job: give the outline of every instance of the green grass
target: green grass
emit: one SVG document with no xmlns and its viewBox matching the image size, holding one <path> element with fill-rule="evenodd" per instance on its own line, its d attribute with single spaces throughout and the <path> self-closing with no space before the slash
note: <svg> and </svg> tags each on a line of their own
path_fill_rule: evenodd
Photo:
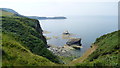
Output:
<svg viewBox="0 0 120 68">
<path fill-rule="evenodd" d="M 0 16 L 4 15 L 5 16 L 13 16 L 15 14 L 12 13 L 0 10 Z"/>
<path fill-rule="evenodd" d="M 50 66 L 57 65 L 54 63 L 60 63 L 58 57 L 56 56 L 46 48 L 46 44 L 47 44 L 46 40 L 42 34 L 42 30 L 39 24 L 38 20 L 26 18 L 27 17 L 22 17 L 16 16 L 13 14 L 8 12 L 2 11 L 0 10 L 0 14 L 2 12 L 3 14 L 0 18 L 0 25 L 1 25 L 2 25 L 2 34 L 0 34 L 1 35 L 2 35 L 2 43 L 0 41 L 0 44 L 2 44 L 2 65 L 5 66 Z M 96 45 L 98 48 L 86 59 L 81 63 L 73 64 L 74 65 L 78 66 L 76 67 L 85 66 L 114 66 L 118 67 L 119 66 L 118 61 L 118 59 L 120 55 L 120 42 L 118 42 L 120 38 L 120 31 L 116 31 L 102 36 L 96 39 L 95 43 L 92 45 Z M 65 57 L 59 57 L 66 62 L 70 62 L 71 57 L 63 58 Z M 61 64 L 57 66 L 66 66 L 63 64 Z M 2 16 L 2 21 L 1 23 L 1 18 Z M 1 30 L 1 26 L 0 27 L 0 31 Z M 1 46 L 0 48 L 1 50 Z"/>
<path fill-rule="evenodd" d="M 45 66 L 56 65 L 47 59 L 41 56 L 36 55 L 32 53 L 18 42 L 13 38 L 6 34 L 3 34 L 3 41 L 2 39 L 3 43 L 3 48 L 2 46 L 3 50 L 2 48 L 3 58 L 2 59 L 3 63 L 2 61 L 3 66 Z"/>
<path fill-rule="evenodd" d="M 42 30 L 39 24 L 38 20 L 26 18 L 25 17 L 11 16 L 2 16 L 2 32 L 3 40 L 2 38 L 3 42 L 2 40 L 3 53 L 6 53 L 4 54 L 3 55 L 3 66 L 5 65 L 26 65 L 24 66 L 29 65 L 50 65 L 54 64 L 52 63 L 53 62 L 57 63 L 59 63 L 59 60 L 57 56 L 56 56 L 50 51 L 46 48 L 47 42 L 46 44 L 46 40 L 42 34 Z M 50 60 L 47 60 L 48 58 Z M 43 58 L 44 56 L 45 58 Z M 46 57 L 47 59 L 45 59 Z M 25 60 L 25 64 L 24 62 Z M 28 59 L 29 58 L 31 59 Z M 39 60 L 40 59 L 42 60 Z M 53 61 L 51 62 L 50 61 L 51 61 Z M 22 63 L 23 61 L 23 64 Z"/>
<path fill-rule="evenodd" d="M 83 63 L 79 63 L 75 65 L 77 66 L 113 66 L 118 67 L 119 66 L 118 61 L 119 56 L 118 58 L 119 54 L 120 56 L 120 48 L 119 44 L 118 39 L 120 39 L 119 32 L 120 34 L 120 31 L 116 31 L 102 36 L 99 38 L 97 38 L 94 44 L 95 45 L 99 47 L 90 55 L 89 56 Z"/>
<path fill-rule="evenodd" d="M 75 56 L 63 57 L 65 56 L 59 56 L 60 59 L 66 64 L 67 64 L 72 61 Z"/>
</svg>

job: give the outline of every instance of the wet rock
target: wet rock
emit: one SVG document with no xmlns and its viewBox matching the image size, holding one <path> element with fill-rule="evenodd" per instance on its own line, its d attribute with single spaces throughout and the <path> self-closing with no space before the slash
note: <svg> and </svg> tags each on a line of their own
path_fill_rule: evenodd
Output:
<svg viewBox="0 0 120 68">
<path fill-rule="evenodd" d="M 56 36 L 53 36 L 53 38 L 58 39 L 60 37 Z"/>
<path fill-rule="evenodd" d="M 70 46 L 76 49 L 84 48 L 82 46 L 74 45 Z"/>
<path fill-rule="evenodd" d="M 64 35 L 69 35 L 71 34 L 67 31 L 63 32 Z"/>
<path fill-rule="evenodd" d="M 73 38 L 71 39 L 70 39 L 65 43 L 70 46 L 75 45 L 81 46 L 81 38 Z"/>
<path fill-rule="evenodd" d="M 46 48 L 51 51 L 53 51 L 51 52 L 55 54 L 55 55 L 68 57 L 71 56 L 70 50 L 73 49 L 75 49 L 69 46 L 65 46 L 61 47 L 49 45 L 49 48 Z"/>
<path fill-rule="evenodd" d="M 50 40 L 51 38 L 52 37 L 43 36 L 47 39 L 45 40 Z"/>
</svg>

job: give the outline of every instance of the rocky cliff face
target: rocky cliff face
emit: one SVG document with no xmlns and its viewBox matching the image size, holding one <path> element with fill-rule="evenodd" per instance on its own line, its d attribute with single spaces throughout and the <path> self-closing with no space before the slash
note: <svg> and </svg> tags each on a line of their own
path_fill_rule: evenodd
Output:
<svg viewBox="0 0 120 68">
<path fill-rule="evenodd" d="M 4 16 L 18 16 L 18 17 L 23 17 L 24 18 L 26 17 L 13 10 L 13 9 L 9 9 L 9 8 L 0 8 L 0 11 L 2 14 L 1 16 L 5 15 Z M 47 42 L 46 42 L 46 38 L 43 35 L 42 33 L 43 31 L 38 20 L 36 20 L 35 19 L 33 20 L 31 19 L 32 21 L 31 22 L 33 22 L 35 24 L 33 25 L 34 27 L 36 29 L 36 31 L 40 33 L 41 37 L 40 37 L 44 42 L 46 44 L 47 47 Z M 15 18 L 15 19 L 19 19 L 19 18 Z M 26 21 L 26 22 L 30 22 L 30 21 Z M 27 19 L 27 18 L 26 18 Z M 25 19 L 24 19 L 25 20 Z M 30 19 L 29 19 L 30 20 Z"/>
<path fill-rule="evenodd" d="M 35 28 L 38 33 L 40 33 L 41 37 L 40 37 L 43 41 L 44 42 L 46 47 L 48 47 L 47 44 L 46 38 L 43 36 L 43 31 L 38 20 L 35 21 L 36 25 L 35 23 Z"/>
<path fill-rule="evenodd" d="M 4 40 L 2 45 L 3 47 L 3 51 L 5 54 L 3 56 L 3 64 L 6 65 L 10 63 L 13 64 L 15 64 L 11 62 L 14 62 L 15 60 L 17 65 L 18 63 L 18 65 L 22 63 L 22 61 L 16 61 L 17 60 L 16 59 L 20 59 L 26 62 L 30 62 L 24 64 L 26 65 L 30 63 L 37 64 L 41 64 L 39 63 L 34 63 L 31 61 L 30 60 L 32 59 L 24 60 L 28 58 L 27 57 L 24 52 L 29 51 L 33 54 L 44 57 L 52 61 L 53 62 L 59 63 L 59 61 L 57 57 L 58 56 L 56 56 L 50 51 L 46 48 L 47 43 L 45 38 L 44 37 L 42 33 L 42 30 L 38 20 L 34 19 L 30 19 L 25 17 L 18 16 L 6 14 L 7 15 L 2 15 L 1 18 L 2 18 L 2 22 L 1 21 L 0 23 L 2 23 L 2 34 L 3 38 L 2 40 Z M 8 55 L 12 58 L 13 58 L 15 59 L 11 59 L 9 59 Z M 18 51 L 19 49 L 19 53 L 17 56 L 16 53 L 18 53 L 17 49 Z M 34 62 L 37 62 L 37 60 L 34 60 Z M 7 13 L 3 11 L 1 11 L 4 13 Z M 21 55 L 23 55 L 24 53 L 24 56 Z M 18 47 L 19 46 L 21 47 Z M 14 51 L 16 52 L 13 52 Z M 15 58 L 14 57 L 17 57 Z M 21 58 L 22 57 L 24 58 Z M 6 63 L 7 62 L 9 63 Z"/>
</svg>

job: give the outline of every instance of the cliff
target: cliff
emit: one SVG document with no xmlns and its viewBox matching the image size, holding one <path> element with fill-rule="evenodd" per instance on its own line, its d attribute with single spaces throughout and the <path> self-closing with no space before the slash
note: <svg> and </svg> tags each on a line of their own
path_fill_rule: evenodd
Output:
<svg viewBox="0 0 120 68">
<path fill-rule="evenodd" d="M 25 17 L 17 16 L 13 13 L 5 11 L 0 10 L 4 14 L 6 15 L 1 15 L 2 21 L 0 21 L 0 24 L 2 24 L 2 65 L 5 66 L 39 66 L 54 65 L 54 63 L 52 62 L 59 63 L 59 61 L 57 57 L 58 56 L 56 56 L 50 51 L 46 48 L 47 43 L 45 38 L 44 37 L 42 33 L 42 30 L 38 20 L 34 19 L 30 19 Z"/>
<path fill-rule="evenodd" d="M 45 47 L 47 47 L 47 43 L 45 38 L 44 37 L 42 33 L 42 29 L 40 25 L 38 20 L 34 19 L 29 19 L 31 18 L 24 17 L 17 15 L 14 13 L 4 10 L 4 11 L 0 9 L 0 12 L 2 12 L 2 14 L 0 17 L 0 25 L 2 24 L 2 28 L 0 28 L 1 31 L 2 29 L 2 34 L 0 34 L 2 37 L 2 43 L 1 42 L 0 44 L 2 44 L 2 47 L 0 47 L 1 50 L 2 48 L 2 65 L 5 66 L 52 66 L 57 65 L 54 63 L 59 63 L 59 60 L 57 56 L 56 56 L 50 51 Z M 120 35 L 120 29 L 119 31 L 111 32 L 113 33 L 106 34 L 96 39 L 96 41 L 92 44 L 91 48 L 87 50 L 83 56 L 79 58 L 74 60 L 68 64 L 67 65 L 67 66 L 71 66 L 71 65 L 79 67 L 84 66 L 92 66 L 96 67 L 101 66 L 110 66 L 119 67 L 119 63 L 118 61 L 120 53 L 120 41 L 119 43 Z M 62 66 L 64 65 L 60 65 L 58 66 Z M 64 66 L 66 66 L 65 64 Z"/>
</svg>

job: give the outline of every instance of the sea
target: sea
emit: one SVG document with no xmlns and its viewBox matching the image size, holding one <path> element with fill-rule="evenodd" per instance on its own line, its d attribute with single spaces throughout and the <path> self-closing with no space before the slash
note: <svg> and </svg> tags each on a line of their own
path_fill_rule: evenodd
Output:
<svg viewBox="0 0 120 68">
<path fill-rule="evenodd" d="M 48 37 L 51 39 L 47 40 L 47 43 L 52 45 L 59 46 L 64 46 L 68 40 L 68 39 L 63 38 L 62 35 L 63 37 L 63 32 L 67 31 L 72 34 L 74 34 L 69 37 L 80 38 L 81 38 L 81 43 L 83 48 L 82 48 L 79 50 L 74 51 L 74 52 L 77 56 L 81 56 L 88 48 L 90 48 L 91 45 L 93 45 L 91 44 L 95 42 L 96 38 L 98 38 L 103 35 L 109 33 L 113 32 L 114 31 L 118 30 L 118 17 L 116 16 L 99 16 L 101 15 L 97 16 L 80 16 L 74 15 L 76 16 L 64 16 L 68 19 L 60 19 L 44 20 L 39 20 L 40 22 L 41 28 L 42 26 L 43 31 L 47 31 L 49 33 L 45 33 L 44 36 Z"/>
</svg>

